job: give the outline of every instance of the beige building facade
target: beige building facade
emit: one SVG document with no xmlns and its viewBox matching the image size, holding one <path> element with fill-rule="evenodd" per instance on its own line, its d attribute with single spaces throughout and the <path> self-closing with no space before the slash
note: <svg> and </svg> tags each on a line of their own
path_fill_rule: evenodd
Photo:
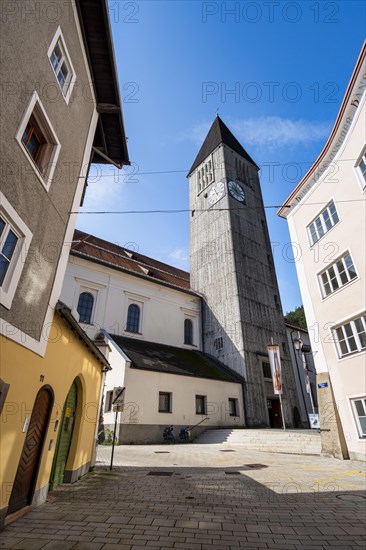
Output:
<svg viewBox="0 0 366 550">
<path fill-rule="evenodd" d="M 364 43 L 330 135 L 317 160 L 279 210 L 279 215 L 287 219 L 297 258 L 297 271 L 317 373 L 317 385 L 323 452 L 340 458 L 365 459 L 366 441 L 366 274 L 365 240 L 366 230 L 366 148 L 365 143 L 366 91 L 366 68 L 365 61 L 366 47 Z"/>
</svg>

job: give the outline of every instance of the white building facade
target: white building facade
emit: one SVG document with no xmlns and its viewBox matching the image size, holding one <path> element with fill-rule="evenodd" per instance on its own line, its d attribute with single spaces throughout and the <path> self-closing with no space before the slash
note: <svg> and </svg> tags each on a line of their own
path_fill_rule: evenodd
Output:
<svg viewBox="0 0 366 550">
<path fill-rule="evenodd" d="M 103 408 L 104 427 L 112 431 L 116 418 L 113 403 L 117 397 L 123 409 L 117 413 L 117 437 L 119 443 L 143 443 L 162 442 L 162 431 L 168 425 L 173 425 L 176 438 L 180 429 L 201 423 L 192 433 L 193 438 L 207 427 L 244 426 L 243 391 L 241 377 L 202 353 L 201 324 L 201 297 L 189 288 L 189 274 L 80 231 L 75 231 L 61 298 L 72 310 L 91 340 L 96 337 L 112 368 L 106 377 Z"/>
<path fill-rule="evenodd" d="M 364 44 L 354 70 L 339 112 L 328 140 L 318 158 L 279 211 L 279 215 L 287 219 L 292 241 L 301 252 L 296 265 L 317 373 L 317 386 L 323 449 L 325 453 L 344 458 L 365 459 L 366 437 L 366 261 L 365 252 L 366 218 L 365 194 L 366 190 L 365 102 L 366 73 L 365 58 L 366 48 Z"/>
</svg>

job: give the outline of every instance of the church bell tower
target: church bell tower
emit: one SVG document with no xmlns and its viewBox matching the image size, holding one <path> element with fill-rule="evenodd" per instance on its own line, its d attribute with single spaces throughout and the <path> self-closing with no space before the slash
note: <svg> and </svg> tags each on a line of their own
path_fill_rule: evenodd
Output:
<svg viewBox="0 0 366 550">
<path fill-rule="evenodd" d="M 297 403 L 295 382 L 287 346 L 287 338 L 258 174 L 258 167 L 221 119 L 217 115 L 188 174 L 189 183 L 190 209 L 191 288 L 203 295 L 203 351 L 214 357 L 243 377 L 246 426 L 251 427 L 276 426 L 272 408 L 278 409 L 268 368 L 267 344 L 273 339 L 280 345 L 284 388 L 283 401 L 286 426 L 293 425 L 293 410 Z"/>
</svg>

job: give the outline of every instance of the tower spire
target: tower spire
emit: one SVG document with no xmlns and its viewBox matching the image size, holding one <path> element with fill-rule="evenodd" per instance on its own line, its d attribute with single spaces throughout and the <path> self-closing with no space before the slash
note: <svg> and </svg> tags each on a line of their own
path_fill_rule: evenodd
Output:
<svg viewBox="0 0 366 550">
<path fill-rule="evenodd" d="M 222 143 L 229 147 L 257 168 L 259 168 L 254 161 L 249 155 L 233 134 L 225 124 L 220 117 L 217 110 L 215 118 L 207 135 L 196 157 L 188 174 L 188 178 L 194 170 Z"/>
</svg>

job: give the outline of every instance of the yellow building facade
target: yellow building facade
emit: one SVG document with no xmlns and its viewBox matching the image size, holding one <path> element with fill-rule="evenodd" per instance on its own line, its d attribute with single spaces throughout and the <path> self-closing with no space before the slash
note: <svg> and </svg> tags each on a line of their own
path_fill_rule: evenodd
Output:
<svg viewBox="0 0 366 550">
<path fill-rule="evenodd" d="M 54 487 L 63 481 L 73 482 L 88 471 L 93 462 L 95 448 L 99 401 L 104 373 L 109 364 L 92 342 L 85 337 L 73 319 L 70 311 L 59 303 L 52 322 L 47 331 L 48 342 L 45 355 L 41 357 L 9 339 L 2 337 L 0 354 L 2 382 L 9 386 L 1 416 L 1 452 L 0 456 L 1 494 L 1 516 L 9 521 L 16 512 L 31 504 L 39 504 L 45 501 L 50 484 Z M 74 388 L 74 407 L 64 407 L 71 388 Z M 65 432 L 67 441 L 60 455 L 60 440 Z M 58 477 L 56 481 L 52 478 L 58 465 Z"/>
</svg>

